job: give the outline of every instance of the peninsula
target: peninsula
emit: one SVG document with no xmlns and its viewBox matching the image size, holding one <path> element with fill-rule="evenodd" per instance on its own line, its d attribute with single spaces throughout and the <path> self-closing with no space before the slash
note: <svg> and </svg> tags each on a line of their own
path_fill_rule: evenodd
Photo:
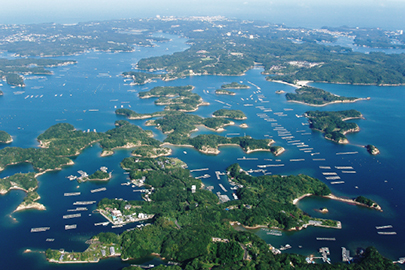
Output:
<svg viewBox="0 0 405 270">
<path fill-rule="evenodd" d="M 252 262 L 247 258 L 254 258 L 255 264 L 280 264 L 289 267 L 289 262 L 294 258 L 294 264 L 296 268 L 307 265 L 302 255 L 288 254 L 276 255 L 269 251 L 269 247 L 261 238 L 249 231 L 238 231 L 228 224 L 230 220 L 236 220 L 246 227 L 262 226 L 287 230 L 303 229 L 310 225 L 339 228 L 341 224 L 337 221 L 309 217 L 293 204 L 293 199 L 308 194 L 324 196 L 330 194 L 328 187 L 319 180 L 303 175 L 282 177 L 278 175 L 253 177 L 244 172 L 238 164 L 231 165 L 226 171 L 230 180 L 237 188 L 237 200 L 220 203 L 217 197 L 209 191 L 203 189 L 201 181 L 192 177 L 182 163 L 170 158 L 140 159 L 132 157 L 123 159 L 121 166 L 130 172 L 132 180 L 143 176 L 144 201 L 131 201 L 103 198 L 98 205 L 98 210 L 111 222 L 122 225 L 139 220 L 150 219 L 150 223 L 140 225 L 119 235 L 112 233 L 101 233 L 93 237 L 89 242 L 89 246 L 84 252 L 70 252 L 48 249 L 45 257 L 52 263 L 97 262 L 101 259 L 119 255 L 122 260 L 143 258 L 152 254 L 158 254 L 162 257 L 178 263 L 183 268 L 187 269 L 194 265 L 200 265 L 200 258 L 205 257 L 203 264 L 216 268 L 230 267 L 236 263 L 246 268 Z M 378 253 L 372 253 L 373 248 L 368 248 L 368 253 L 375 257 Z M 358 264 L 366 262 L 368 257 L 364 257 Z"/>
<path fill-rule="evenodd" d="M 4 143 L 7 144 L 12 142 L 13 140 L 11 136 L 11 135 L 4 131 L 0 131 L 0 143 Z"/>
</svg>

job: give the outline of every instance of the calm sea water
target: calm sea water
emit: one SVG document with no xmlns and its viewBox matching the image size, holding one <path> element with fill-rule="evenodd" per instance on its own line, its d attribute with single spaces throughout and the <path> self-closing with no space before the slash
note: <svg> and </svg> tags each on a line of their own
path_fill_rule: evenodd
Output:
<svg viewBox="0 0 405 270">
<path fill-rule="evenodd" d="M 276 247 L 288 243 L 293 247 L 290 251 L 306 255 L 315 254 L 321 246 L 330 247 L 332 261 L 340 261 L 341 247 L 345 246 L 353 252 L 359 247 L 376 246 L 384 256 L 394 259 L 405 255 L 405 218 L 403 212 L 405 205 L 403 198 L 405 170 L 402 157 L 405 147 L 402 141 L 404 112 L 405 87 L 389 87 L 311 84 L 339 95 L 363 97 L 372 97 L 368 100 L 352 104 L 338 104 L 317 108 L 286 102 L 284 95 L 275 94 L 276 89 L 291 92 L 295 89 L 287 85 L 267 82 L 259 69 L 254 69 L 239 77 L 215 76 L 198 76 L 167 82 L 158 81 L 144 86 L 131 86 L 120 76 L 121 72 L 129 70 L 140 58 L 171 53 L 187 48 L 184 39 L 173 37 L 172 42 L 159 44 L 154 48 L 138 48 L 137 52 L 114 54 L 95 52 L 64 58 L 78 60 L 77 65 L 53 68 L 54 75 L 26 80 L 27 87 L 23 89 L 12 88 L 4 83 L 1 89 L 5 94 L 0 99 L 0 129 L 9 132 L 15 141 L 10 146 L 27 147 L 37 147 L 36 137 L 53 124 L 64 122 L 72 123 L 77 129 L 106 131 L 114 127 L 114 121 L 125 118 L 114 115 L 115 108 L 130 108 L 141 113 L 162 110 L 162 106 L 154 106 L 153 99 L 139 100 L 136 93 L 148 90 L 155 86 L 172 86 L 192 84 L 196 87 L 194 91 L 211 105 L 201 107 L 195 114 L 208 118 L 216 109 L 225 108 L 240 109 L 246 113 L 248 119 L 228 127 L 220 135 L 233 136 L 246 134 L 256 138 L 273 138 L 277 144 L 286 148 L 286 152 L 277 158 L 267 152 L 258 152 L 247 155 L 238 147 L 221 147 L 220 155 L 204 155 L 192 148 L 174 147 L 172 156 L 180 158 L 187 163 L 190 169 L 209 168 L 208 172 L 193 172 L 194 177 L 209 173 L 211 177 L 203 180 L 204 184 L 214 186 L 213 192 L 222 191 L 217 184 L 221 183 L 228 189 L 227 196 L 232 197 L 228 182 L 223 178 L 216 180 L 215 171 L 223 171 L 232 164 L 238 161 L 245 170 L 256 169 L 259 164 L 285 164 L 281 167 L 270 167 L 267 172 L 274 174 L 307 174 L 320 179 L 328 184 L 334 194 L 351 198 L 362 195 L 372 198 L 383 207 L 384 212 L 377 211 L 320 198 L 305 198 L 297 205 L 312 216 L 341 220 L 343 225 L 342 230 L 311 228 L 297 232 L 284 232 L 282 237 L 268 235 L 262 230 L 256 230 L 257 234 Z M 28 248 L 39 252 L 48 248 L 81 251 L 88 247 L 84 242 L 93 235 L 103 231 L 121 232 L 136 225 L 131 224 L 118 229 L 93 225 L 104 220 L 100 215 L 92 213 L 96 205 L 90 205 L 80 218 L 66 220 L 61 217 L 68 213 L 67 209 L 75 208 L 73 202 L 80 200 L 99 200 L 104 197 L 130 199 L 140 199 L 139 193 L 133 192 L 133 188 L 121 184 L 127 182 L 127 176 L 119 166 L 119 162 L 130 154 L 130 150 L 120 150 L 110 157 L 100 157 L 101 149 L 96 144 L 74 159 L 75 164 L 60 171 L 48 173 L 38 177 L 40 201 L 47 207 L 46 211 L 26 211 L 9 215 L 25 197 L 22 191 L 12 191 L 0 197 L 0 236 L 4 243 L 0 247 L 0 258 L 7 269 L 25 267 L 29 264 L 31 269 L 53 269 L 57 268 L 80 269 L 119 269 L 133 262 L 122 262 L 118 259 L 107 259 L 97 264 L 69 265 L 56 265 L 47 263 L 43 254 L 22 252 Z M 355 121 L 361 128 L 361 132 L 347 135 L 350 145 L 338 145 L 324 139 L 321 133 L 310 131 L 305 118 L 296 117 L 310 109 L 329 110 L 356 109 L 363 113 L 365 119 Z M 113 171 L 113 178 L 107 183 L 79 183 L 66 179 L 68 175 L 84 170 L 90 173 L 104 165 Z M 215 96 L 214 91 L 222 85 L 234 81 L 251 85 L 250 90 L 236 90 L 237 96 Z M 284 127 L 297 140 L 306 144 L 311 152 L 304 152 L 277 133 L 276 128 Z M 25 164 L 9 167 L 0 173 L 1 178 L 15 173 L 33 171 L 32 166 Z M 375 226 L 392 225 L 397 235 L 389 236 L 378 235 Z M 344 183 L 332 185 L 330 180 L 326 180 L 322 172 L 336 172 Z M 166 137 L 153 127 L 144 126 L 145 120 L 132 120 L 131 123 L 153 131 L 157 138 L 162 140 Z M 380 149 L 381 155 L 371 157 L 362 146 L 373 143 Z M 30 233 L 30 227 L 52 227 L 48 232 Z M 334 166 L 353 167 L 354 173 L 345 173 Z M 62 193 L 80 191 L 82 195 L 75 197 L 64 197 Z M 335 242 L 317 241 L 315 237 L 335 237 Z M 64 231 L 65 224 L 77 224 L 77 230 Z M 160 263 L 157 259 L 147 258 L 135 263 Z M 91 194 L 90 189 L 106 187 L 107 191 Z M 329 214 L 321 214 L 315 210 L 324 207 L 329 209 Z M 212 132 L 201 128 L 195 135 Z M 245 122 L 250 128 L 242 129 L 239 125 Z M 236 160 L 245 156 L 256 160 Z M 322 169 L 318 166 L 331 166 L 330 170 Z M 18 95 L 12 93 L 21 90 L 26 92 Z M 46 238 L 54 238 L 55 242 L 47 242 Z"/>
</svg>

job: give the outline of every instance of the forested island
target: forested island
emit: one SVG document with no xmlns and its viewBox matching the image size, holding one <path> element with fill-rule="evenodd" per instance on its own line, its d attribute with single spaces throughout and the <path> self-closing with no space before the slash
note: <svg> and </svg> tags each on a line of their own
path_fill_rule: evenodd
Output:
<svg viewBox="0 0 405 270">
<path fill-rule="evenodd" d="M 246 115 L 240 110 L 221 109 L 219 109 L 213 113 L 213 116 L 216 117 L 228 118 L 238 120 L 243 120 L 247 119 Z"/>
<path fill-rule="evenodd" d="M 160 87 L 162 86 L 155 87 L 148 91 L 139 93 L 139 97 L 142 99 L 156 97 L 160 98 L 155 101 L 155 105 L 166 105 L 165 110 L 168 111 L 180 111 L 187 112 L 196 111 L 198 108 L 198 106 L 205 105 L 209 105 L 209 103 L 204 102 L 202 98 L 198 94 L 190 92 L 194 89 L 194 86 L 189 85 L 187 86 L 172 86 Z"/>
<path fill-rule="evenodd" d="M 236 93 L 228 90 L 222 89 L 217 89 L 215 92 L 215 94 L 220 95 L 236 95 Z"/>
<path fill-rule="evenodd" d="M 13 140 L 11 136 L 11 135 L 4 131 L 0 131 L 0 143 L 4 143 L 7 144 L 12 142 Z"/>
<path fill-rule="evenodd" d="M 380 154 L 380 153 L 379 149 L 375 146 L 370 144 L 368 145 L 365 146 L 365 147 L 367 150 L 371 155 L 375 155 Z"/>
<path fill-rule="evenodd" d="M 344 103 L 355 102 L 361 100 L 365 100 L 361 98 L 349 97 L 338 96 L 326 91 L 322 89 L 311 87 L 305 86 L 295 90 L 296 93 L 287 93 L 286 96 L 287 101 L 300 103 L 313 106 L 323 106 L 336 103 Z"/>
<path fill-rule="evenodd" d="M 241 84 L 237 82 L 233 82 L 229 84 L 225 84 L 221 85 L 221 89 L 249 89 L 250 87 L 250 86 L 243 84 Z"/>
<path fill-rule="evenodd" d="M 304 114 L 308 117 L 310 124 L 310 128 L 316 130 L 320 131 L 325 133 L 325 138 L 340 144 L 347 144 L 348 140 L 345 135 L 350 132 L 358 132 L 360 129 L 356 123 L 348 123 L 344 121 L 354 119 L 362 119 L 362 114 L 355 110 L 346 110 L 344 111 L 308 111 Z"/>
<path fill-rule="evenodd" d="M 139 228 L 125 231 L 119 235 L 110 232 L 97 234 L 89 242 L 90 246 L 83 252 L 70 252 L 48 249 L 45 254 L 48 261 L 58 263 L 97 262 L 101 259 L 119 255 L 122 260 L 141 258 L 154 254 L 168 260 L 176 262 L 177 266 L 170 266 L 164 269 L 203 269 L 208 267 L 212 269 L 250 269 L 280 269 L 293 263 L 296 268 L 309 267 L 304 256 L 285 253 L 278 255 L 275 248 L 266 244 L 261 238 L 248 231 L 237 231 L 230 225 L 230 221 L 238 221 L 247 226 L 262 225 L 270 228 L 291 229 L 299 229 L 311 224 L 317 224 L 321 226 L 337 226 L 337 221 L 311 218 L 292 204 L 293 199 L 308 193 L 316 195 L 330 195 L 330 190 L 319 180 L 303 175 L 283 177 L 275 176 L 252 177 L 246 174 L 236 163 L 228 168 L 228 177 L 238 185 L 243 184 L 237 191 L 239 200 L 218 204 L 218 198 L 212 193 L 202 188 L 202 182 L 192 177 L 182 163 L 170 158 L 143 159 L 125 158 L 120 166 L 129 171 L 132 179 L 144 176 L 144 187 L 149 191 L 144 195 L 145 201 L 128 201 L 120 199 L 102 199 L 97 207 L 105 214 L 114 215 L 117 222 L 133 222 L 133 220 L 152 217 L 149 222 Z M 369 247 L 364 255 L 358 257 L 357 264 L 345 265 L 321 265 L 327 269 L 356 269 L 361 266 L 373 269 L 380 267 L 387 269 L 397 269 L 390 261 L 381 257 L 374 247 Z M 127 269 L 137 269 L 135 266 Z"/>
</svg>

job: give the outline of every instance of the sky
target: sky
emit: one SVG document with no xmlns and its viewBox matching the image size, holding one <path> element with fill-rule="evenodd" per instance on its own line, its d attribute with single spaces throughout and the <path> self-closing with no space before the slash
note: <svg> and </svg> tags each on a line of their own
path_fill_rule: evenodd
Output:
<svg viewBox="0 0 405 270">
<path fill-rule="evenodd" d="M 405 29 L 405 0 L 269 0 L 142 0 L 13 0 L 2 4 L 0 10 L 0 24 L 42 23 L 46 22 L 67 23 L 73 23 L 98 20 L 153 17 L 157 15 L 166 16 L 190 16 L 221 15 L 232 18 L 264 20 L 273 23 L 283 23 L 287 26 L 300 26 L 312 28 L 318 28 L 324 26 L 339 26 L 343 25 L 365 27 L 378 27 L 386 29 Z"/>
</svg>

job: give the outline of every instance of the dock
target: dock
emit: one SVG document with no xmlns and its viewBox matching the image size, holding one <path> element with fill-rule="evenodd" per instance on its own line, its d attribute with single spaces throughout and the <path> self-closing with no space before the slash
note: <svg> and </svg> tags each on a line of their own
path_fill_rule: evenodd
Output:
<svg viewBox="0 0 405 270">
<path fill-rule="evenodd" d="M 104 187 L 102 188 L 100 188 L 92 190 L 89 192 L 94 193 L 104 191 L 107 189 Z"/>
<path fill-rule="evenodd" d="M 89 210 L 85 207 L 77 207 L 74 209 L 69 209 L 66 211 L 71 212 L 81 211 L 85 211 Z"/>
<path fill-rule="evenodd" d="M 219 184 L 220 188 L 225 192 L 227 192 L 227 191 L 222 184 Z"/>
<path fill-rule="evenodd" d="M 44 232 L 49 230 L 51 228 L 49 227 L 39 227 L 37 228 L 31 228 L 31 230 L 29 231 L 34 232 Z"/>
<path fill-rule="evenodd" d="M 348 250 L 344 247 L 342 247 L 342 261 L 345 262 L 349 262 L 354 258 L 350 257 L 350 251 Z"/>
<path fill-rule="evenodd" d="M 377 231 L 378 230 L 383 229 L 393 228 L 393 226 L 391 225 L 386 225 L 382 226 L 376 226 Z"/>
<path fill-rule="evenodd" d="M 107 226 L 109 223 L 109 221 L 105 222 L 94 223 L 94 226 L 100 226 L 98 225 Z"/>
<path fill-rule="evenodd" d="M 355 154 L 359 153 L 356 151 L 354 152 L 339 152 L 335 154 L 337 155 L 348 155 Z"/>
<path fill-rule="evenodd" d="M 336 238 L 327 238 L 317 237 L 316 240 L 319 241 L 336 241 Z"/>
<path fill-rule="evenodd" d="M 65 230 L 76 229 L 77 228 L 77 224 L 74 224 L 70 225 L 65 225 Z"/>
<path fill-rule="evenodd" d="M 329 263 L 327 264 L 331 264 L 330 258 L 328 258 L 328 255 L 330 255 L 330 252 L 328 247 L 323 247 L 319 249 L 320 254 L 321 252 L 322 258 L 323 261 Z"/>
<path fill-rule="evenodd" d="M 64 214 L 63 219 L 67 219 L 81 217 L 81 213 L 76 213 L 78 214 L 73 214 L 65 215 Z"/>
<path fill-rule="evenodd" d="M 199 169 L 194 169 L 190 170 L 190 172 L 194 172 L 203 171 L 209 170 L 209 168 L 203 168 Z"/>
<path fill-rule="evenodd" d="M 72 204 L 74 205 L 89 205 L 94 204 L 97 202 L 95 201 L 77 201 Z"/>
<path fill-rule="evenodd" d="M 69 193 L 64 193 L 64 196 L 78 196 L 82 193 L 80 192 L 73 192 Z"/>
</svg>

